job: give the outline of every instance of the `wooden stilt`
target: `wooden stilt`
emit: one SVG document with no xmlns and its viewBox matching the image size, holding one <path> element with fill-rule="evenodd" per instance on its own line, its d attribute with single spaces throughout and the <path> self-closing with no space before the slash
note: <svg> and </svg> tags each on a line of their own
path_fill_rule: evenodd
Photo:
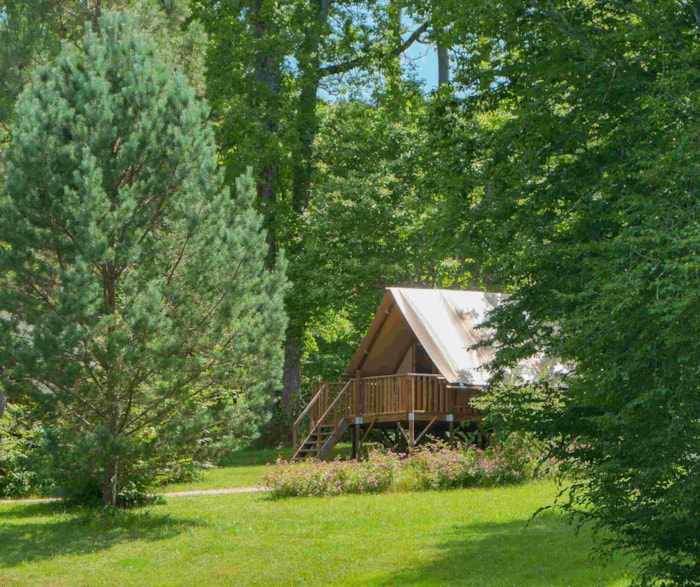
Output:
<svg viewBox="0 0 700 587">
<path fill-rule="evenodd" d="M 357 459 L 358 436 L 359 436 L 358 429 L 359 431 L 359 426 L 355 425 L 352 430 L 352 444 L 351 459 Z"/>
<path fill-rule="evenodd" d="M 352 456 L 355 460 L 360 458 L 361 436 L 361 430 L 363 407 L 362 394 L 363 388 L 361 371 L 358 369 L 355 374 L 355 392 L 353 409 L 355 418 L 355 423 L 353 437 L 353 449 Z"/>
</svg>

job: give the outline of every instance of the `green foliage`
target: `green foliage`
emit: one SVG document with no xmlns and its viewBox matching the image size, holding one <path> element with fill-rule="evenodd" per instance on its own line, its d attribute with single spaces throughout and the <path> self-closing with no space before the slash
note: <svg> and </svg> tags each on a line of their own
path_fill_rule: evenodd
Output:
<svg viewBox="0 0 700 587">
<path fill-rule="evenodd" d="M 210 38 L 207 58 L 208 86 L 228 181 L 232 181 L 247 165 L 254 165 L 260 210 L 264 217 L 273 258 L 277 248 L 284 248 L 289 258 L 289 278 L 293 285 L 285 299 L 290 321 L 287 337 L 284 388 L 281 395 L 282 425 L 289 420 L 301 378 L 300 365 L 303 356 L 306 379 L 324 376 L 331 368 L 324 348 L 317 354 L 313 343 L 325 346 L 318 329 L 341 331 L 344 319 L 351 321 L 353 333 L 338 341 L 334 370 L 336 374 L 348 360 L 351 349 L 367 325 L 386 284 L 438 283 L 444 273 L 456 274 L 453 254 L 439 255 L 444 267 L 424 252 L 424 212 L 434 204 L 431 197 L 422 199 L 413 177 L 420 174 L 413 144 L 421 130 L 416 123 L 426 100 L 401 58 L 408 41 L 431 33 L 427 17 L 419 25 L 401 17 L 409 3 L 302 0 L 242 1 L 238 2 L 195 2 L 194 13 L 202 22 Z"/>
<path fill-rule="evenodd" d="M 10 394 L 32 396 L 43 421 L 51 423 L 53 467 L 71 487 L 101 488 L 104 501 L 114 503 L 116 490 L 139 490 L 185 456 L 194 457 L 224 435 L 251 436 L 265 417 L 267 394 L 279 376 L 281 353 L 279 342 L 285 327 L 283 259 L 271 270 L 264 268 L 267 250 L 259 216 L 252 209 L 254 194 L 250 177 L 239 180 L 235 197 L 220 186 L 212 128 L 206 122 L 208 113 L 166 47 L 158 47 L 130 14 L 104 13 L 96 31 L 88 30 L 77 48 L 66 44 L 56 64 L 40 70 L 18 100 L 12 147 L 8 153 L 7 194 L 1 201 L 0 275 L 7 285 L 0 295 L 3 330 L 0 351 L 6 370 L 1 374 Z"/>
<path fill-rule="evenodd" d="M 46 489 L 46 482 L 40 476 L 43 444 L 42 429 L 40 425 L 32 424 L 27 415 L 26 410 L 19 406 L 9 405 L 0 421 L 0 497 L 21 497 L 33 493 L 39 493 Z"/>
<path fill-rule="evenodd" d="M 700 519 L 698 459 L 700 452 L 700 379 L 694 366 L 700 361 L 698 284 L 700 279 L 697 183 L 698 151 L 693 147 L 700 111 L 697 92 L 700 53 L 698 9 L 686 2 L 510 2 L 446 3 L 446 10 L 463 15 L 451 33 L 458 36 L 470 55 L 461 61 L 457 79 L 469 95 L 451 110 L 473 131 L 463 142 L 472 150 L 472 185 L 465 214 L 465 251 L 477 251 L 484 268 L 515 295 L 492 322 L 498 327 L 499 361 L 503 366 L 539 351 L 561 358 L 572 366 L 564 390 L 552 388 L 548 411 L 533 411 L 532 427 L 584 481 L 573 487 L 567 508 L 614 536 L 605 542 L 613 548 L 629 548 L 645 562 L 640 581 L 658 579 L 663 584 L 700 585 Z"/>
<path fill-rule="evenodd" d="M 459 288 L 472 283 L 471 264 L 458 259 L 443 243 L 441 194 L 428 179 L 432 171 L 428 163 L 436 158 L 429 125 L 432 110 L 424 96 L 408 86 L 401 102 L 380 97 L 373 103 L 350 101 L 325 106 L 321 111 L 317 149 L 320 161 L 315 175 L 309 212 L 304 219 L 305 257 L 297 263 L 297 269 L 308 275 L 299 287 L 307 290 L 304 299 L 314 311 L 307 323 L 305 374 L 310 379 L 335 379 L 343 372 L 372 319 L 386 287 L 392 285 Z"/>
<path fill-rule="evenodd" d="M 190 21 L 189 0 L 103 0 L 91 3 L 80 0 L 66 0 L 59 2 L 51 0 L 0 0 L 0 123 L 0 176 L 4 175 L 3 158 L 4 151 L 10 140 L 9 123 L 12 119 L 15 102 L 24 85 L 31 80 L 32 71 L 51 62 L 59 53 L 62 42 L 76 44 L 82 36 L 87 25 L 94 25 L 103 10 L 130 10 L 143 15 L 142 25 L 152 33 L 159 44 L 169 46 L 177 62 L 188 75 L 192 83 L 199 91 L 203 91 L 203 63 L 204 39 L 202 30 L 198 23 Z"/>
</svg>

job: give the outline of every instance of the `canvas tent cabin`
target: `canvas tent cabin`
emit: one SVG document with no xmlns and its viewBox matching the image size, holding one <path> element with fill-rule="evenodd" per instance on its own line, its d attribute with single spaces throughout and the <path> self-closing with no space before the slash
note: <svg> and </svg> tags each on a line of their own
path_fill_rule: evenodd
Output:
<svg viewBox="0 0 700 587">
<path fill-rule="evenodd" d="M 309 456 L 324 458 L 349 427 L 353 429 L 353 454 L 357 452 L 372 430 L 379 429 L 387 436 L 393 431 L 395 441 L 402 437 L 409 446 L 414 446 L 430 431 L 452 432 L 455 424 L 466 422 L 478 425 L 482 416 L 471 404 L 472 397 L 487 385 L 491 376 L 486 365 L 494 358 L 494 350 L 488 347 L 472 348 L 490 334 L 480 327 L 490 312 L 506 298 L 505 294 L 484 292 L 402 288 L 389 288 L 366 335 L 359 346 L 345 373 L 346 382 L 321 382 L 315 385 L 313 398 L 294 424 L 294 452 L 297 459 Z M 523 365 L 525 378 L 537 376 L 538 364 L 533 362 Z"/>
</svg>

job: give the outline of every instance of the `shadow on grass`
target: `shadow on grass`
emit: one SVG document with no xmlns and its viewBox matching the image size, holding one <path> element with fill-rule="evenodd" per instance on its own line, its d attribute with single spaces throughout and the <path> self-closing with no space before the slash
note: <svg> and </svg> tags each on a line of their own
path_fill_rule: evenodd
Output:
<svg viewBox="0 0 700 587">
<path fill-rule="evenodd" d="M 59 504 L 32 504 L 0 512 L 0 568 L 7 568 L 27 562 L 33 562 L 56 556 L 86 554 L 109 548 L 120 543 L 135 541 L 157 541 L 176 536 L 196 523 L 179 520 L 169 515 L 155 513 L 150 510 L 138 511 L 121 511 L 114 513 L 105 513 L 94 510 L 74 510 L 64 515 L 58 515 L 66 509 Z M 42 520 L 34 519 L 41 515 L 53 517 Z M 27 519 L 23 522 L 14 520 Z"/>
<path fill-rule="evenodd" d="M 287 460 L 292 457 L 292 451 L 289 447 L 279 449 L 244 449 L 233 452 L 219 459 L 218 466 L 225 467 L 239 467 L 262 466 L 268 463 L 273 463 L 279 458 Z"/>
<path fill-rule="evenodd" d="M 240 467 L 263 466 L 269 463 L 274 464 L 278 458 L 285 460 L 289 460 L 293 457 L 293 452 L 291 448 L 282 448 L 278 449 L 244 449 L 233 452 L 220 458 L 217 464 L 221 467 Z M 339 444 L 332 450 L 329 460 L 337 457 L 346 458 L 350 458 L 352 447 L 346 444 Z"/>
<path fill-rule="evenodd" d="M 0 507 L 0 524 L 5 520 L 27 518 L 41 516 L 50 516 L 70 512 L 70 508 L 63 502 L 39 502 L 35 503 L 11 504 L 6 504 Z"/>
<path fill-rule="evenodd" d="M 588 587 L 613 585 L 626 577 L 624 564 L 616 560 L 605 566 L 592 555 L 592 543 L 588 532 L 577 534 L 561 515 L 543 513 L 530 522 L 522 521 L 505 523 L 461 524 L 453 526 L 442 534 L 444 541 L 438 545 L 438 552 L 428 564 L 383 576 L 375 576 L 367 580 L 366 585 L 414 585 L 435 586 L 452 585 L 483 587 L 493 586 L 542 587 Z"/>
</svg>

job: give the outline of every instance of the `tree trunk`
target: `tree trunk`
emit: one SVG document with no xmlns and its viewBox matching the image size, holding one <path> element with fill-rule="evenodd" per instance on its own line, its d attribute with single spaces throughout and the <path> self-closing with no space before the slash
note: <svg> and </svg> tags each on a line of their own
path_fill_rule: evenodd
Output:
<svg viewBox="0 0 700 587">
<path fill-rule="evenodd" d="M 102 500 L 104 505 L 108 505 L 115 506 L 117 498 L 117 486 L 118 464 L 118 460 L 116 458 L 107 464 L 104 471 L 101 484 L 102 494 Z"/>
<path fill-rule="evenodd" d="M 450 73 L 449 50 L 448 48 L 440 43 L 437 46 L 438 68 L 438 88 L 450 82 Z"/>
<path fill-rule="evenodd" d="M 7 399 L 3 392 L 0 389 L 0 420 L 2 420 L 7 403 Z M 0 429 L 0 443 L 2 442 L 3 432 L 1 428 Z"/>
<path fill-rule="evenodd" d="M 283 375 L 282 403 L 284 411 L 287 416 L 292 416 L 294 404 L 299 395 L 301 380 L 301 344 L 299 336 L 292 331 L 288 332 L 285 347 L 285 358 Z"/>
<path fill-rule="evenodd" d="M 324 31 L 328 23 L 329 12 L 332 0 L 312 0 L 311 5 L 314 11 L 313 19 L 307 28 L 302 50 L 298 57 L 301 74 L 301 87 L 295 124 L 297 139 L 297 144 L 293 154 L 292 208 L 295 215 L 300 218 L 308 206 L 313 167 L 313 147 L 318 129 L 318 119 L 317 110 L 319 85 L 322 77 L 321 66 L 321 47 Z M 305 319 L 299 314 L 291 316 L 294 326 L 289 327 L 285 348 L 285 360 L 283 376 L 282 402 L 285 413 L 291 416 L 294 400 L 298 396 L 301 382 L 301 339 L 304 331 Z M 299 241 L 290 242 L 287 252 L 291 261 L 303 254 L 303 242 Z M 289 297 L 300 296 L 300 289 L 296 284 Z"/>
<path fill-rule="evenodd" d="M 254 35 L 256 42 L 254 62 L 254 78 L 258 85 L 256 107 L 259 123 L 269 135 L 268 144 L 278 141 L 280 112 L 277 101 L 281 88 L 281 61 L 280 56 L 273 46 L 275 34 L 274 22 L 270 20 L 268 14 L 274 14 L 275 10 L 264 4 L 274 2 L 274 0 L 256 0 L 254 4 Z M 261 206 L 270 249 L 269 257 L 270 265 L 274 264 L 278 246 L 277 241 L 277 228 L 275 219 L 279 171 L 279 167 L 276 157 L 268 154 L 261 158 L 257 179 L 257 191 Z M 260 152 L 265 153 L 267 145 L 261 145 L 257 148 Z"/>
<path fill-rule="evenodd" d="M 301 214 L 307 208 L 313 167 L 313 146 L 318 129 L 317 105 L 318 101 L 318 90 L 322 76 L 321 67 L 321 47 L 324 31 L 328 24 L 329 12 L 332 0 L 313 0 L 311 4 L 315 12 L 314 19 L 306 29 L 305 39 L 299 59 L 301 73 L 301 87 L 296 124 L 298 147 L 294 155 L 292 205 L 294 213 Z"/>
</svg>

